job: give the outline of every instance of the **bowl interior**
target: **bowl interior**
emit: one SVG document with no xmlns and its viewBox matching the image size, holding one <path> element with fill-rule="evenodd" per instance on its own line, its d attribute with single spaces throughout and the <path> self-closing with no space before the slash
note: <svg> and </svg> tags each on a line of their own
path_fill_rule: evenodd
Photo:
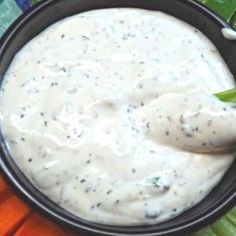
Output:
<svg viewBox="0 0 236 236">
<path fill-rule="evenodd" d="M 236 79 L 236 43 L 225 39 L 221 33 L 221 28 L 228 25 L 222 20 L 196 2 L 189 0 L 138 0 L 95 0 L 91 1 L 85 0 L 48 0 L 37 6 L 28 13 L 19 19 L 8 31 L 0 41 L 0 80 L 2 81 L 3 76 L 16 52 L 31 39 L 52 23 L 65 17 L 81 12 L 94 9 L 117 7 L 131 7 L 162 11 L 179 18 L 199 29 L 215 44 Z M 0 152 L 1 156 L 0 163 L 3 170 L 10 181 L 24 198 L 52 218 L 76 228 L 88 229 L 103 235 L 107 234 L 114 235 L 122 234 L 131 235 L 169 235 L 193 231 L 210 223 L 231 208 L 236 201 L 236 159 L 222 180 L 212 192 L 202 201 L 194 207 L 173 219 L 167 221 L 153 226 L 121 227 L 108 226 L 91 223 L 78 218 L 59 207 L 49 200 L 30 184 L 18 168 L 10 157 L 3 140 L 1 136 L 1 145 Z"/>
</svg>

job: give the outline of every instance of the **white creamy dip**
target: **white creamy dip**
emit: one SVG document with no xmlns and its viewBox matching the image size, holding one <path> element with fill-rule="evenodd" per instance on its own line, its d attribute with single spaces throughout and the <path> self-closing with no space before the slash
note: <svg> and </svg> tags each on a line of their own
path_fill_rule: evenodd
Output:
<svg viewBox="0 0 236 236">
<path fill-rule="evenodd" d="M 47 196 L 62 207 L 78 216 L 91 221 L 108 224 L 122 225 L 152 224 L 175 216 L 194 205 L 204 198 L 220 180 L 234 159 L 231 149 L 236 133 L 233 124 L 236 119 L 236 113 L 230 106 L 219 101 L 211 94 L 235 87 L 234 79 L 214 45 L 198 30 L 175 18 L 160 12 L 132 9 L 107 9 L 92 11 L 73 16 L 54 24 L 28 43 L 15 57 L 4 78 L 0 96 L 0 118 L 2 132 L 9 150 L 18 165 L 32 183 Z"/>
</svg>

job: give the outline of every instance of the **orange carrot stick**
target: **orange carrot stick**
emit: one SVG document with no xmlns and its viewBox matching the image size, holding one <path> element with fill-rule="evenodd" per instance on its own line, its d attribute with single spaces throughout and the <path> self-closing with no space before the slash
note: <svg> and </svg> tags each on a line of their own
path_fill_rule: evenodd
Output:
<svg viewBox="0 0 236 236">
<path fill-rule="evenodd" d="M 29 217 L 16 232 L 14 235 L 15 236 L 60 236 L 68 236 L 68 234 L 64 233 L 63 230 L 51 222 L 39 215 L 35 213 L 30 217 Z"/>
<path fill-rule="evenodd" d="M 5 181 L 1 175 L 0 176 L 0 194 L 5 191 L 7 190 L 7 185 Z"/>
<path fill-rule="evenodd" d="M 29 209 L 21 200 L 14 196 L 11 196 L 11 197 L 7 199 L 0 204 L 0 235 L 2 236 L 6 236 L 8 235 L 16 229 L 21 222 L 29 215 L 30 211 Z"/>
</svg>

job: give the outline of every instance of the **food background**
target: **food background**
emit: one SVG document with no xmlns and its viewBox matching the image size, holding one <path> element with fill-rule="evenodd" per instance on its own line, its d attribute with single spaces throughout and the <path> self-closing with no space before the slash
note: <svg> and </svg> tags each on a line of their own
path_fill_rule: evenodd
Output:
<svg viewBox="0 0 236 236">
<path fill-rule="evenodd" d="M 83 236 L 82 234 L 73 232 L 67 229 L 61 227 L 51 222 L 32 209 L 25 203 L 19 199 L 7 184 L 0 174 L 0 236 L 74 236 L 72 235 Z M 16 18 L 20 16 L 23 12 L 28 10 L 31 6 L 42 0 L 0 0 L 0 37 L 7 29 Z M 211 225 L 193 234 L 192 236 L 236 236 L 236 206 L 229 213 Z M 201 0 L 201 2 L 223 17 L 226 20 L 236 29 L 236 0 Z"/>
</svg>

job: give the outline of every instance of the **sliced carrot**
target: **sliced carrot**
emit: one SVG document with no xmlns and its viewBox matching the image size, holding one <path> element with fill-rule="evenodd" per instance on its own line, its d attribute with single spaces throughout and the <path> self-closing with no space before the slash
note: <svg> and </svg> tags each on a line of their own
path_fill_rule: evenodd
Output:
<svg viewBox="0 0 236 236">
<path fill-rule="evenodd" d="M 11 196 L 0 204 L 0 235 L 2 236 L 6 236 L 8 235 L 15 230 L 24 219 L 29 215 L 30 211 L 29 209 L 21 200 L 14 196 Z"/>
<path fill-rule="evenodd" d="M 0 194 L 5 191 L 7 190 L 7 185 L 5 181 L 1 175 L 0 176 Z"/>
<path fill-rule="evenodd" d="M 33 215 L 26 220 L 16 232 L 14 235 L 15 236 L 60 236 L 68 236 L 63 230 L 51 222 L 39 215 L 35 213 Z"/>
<path fill-rule="evenodd" d="M 7 186 L 7 184 L 1 174 L 0 176 L 0 204 L 12 195 L 10 188 Z"/>
<path fill-rule="evenodd" d="M 64 234 L 67 236 L 79 236 L 77 235 L 82 236 L 82 234 L 79 234 L 74 231 L 72 231 L 68 229 L 63 229 Z"/>
</svg>

